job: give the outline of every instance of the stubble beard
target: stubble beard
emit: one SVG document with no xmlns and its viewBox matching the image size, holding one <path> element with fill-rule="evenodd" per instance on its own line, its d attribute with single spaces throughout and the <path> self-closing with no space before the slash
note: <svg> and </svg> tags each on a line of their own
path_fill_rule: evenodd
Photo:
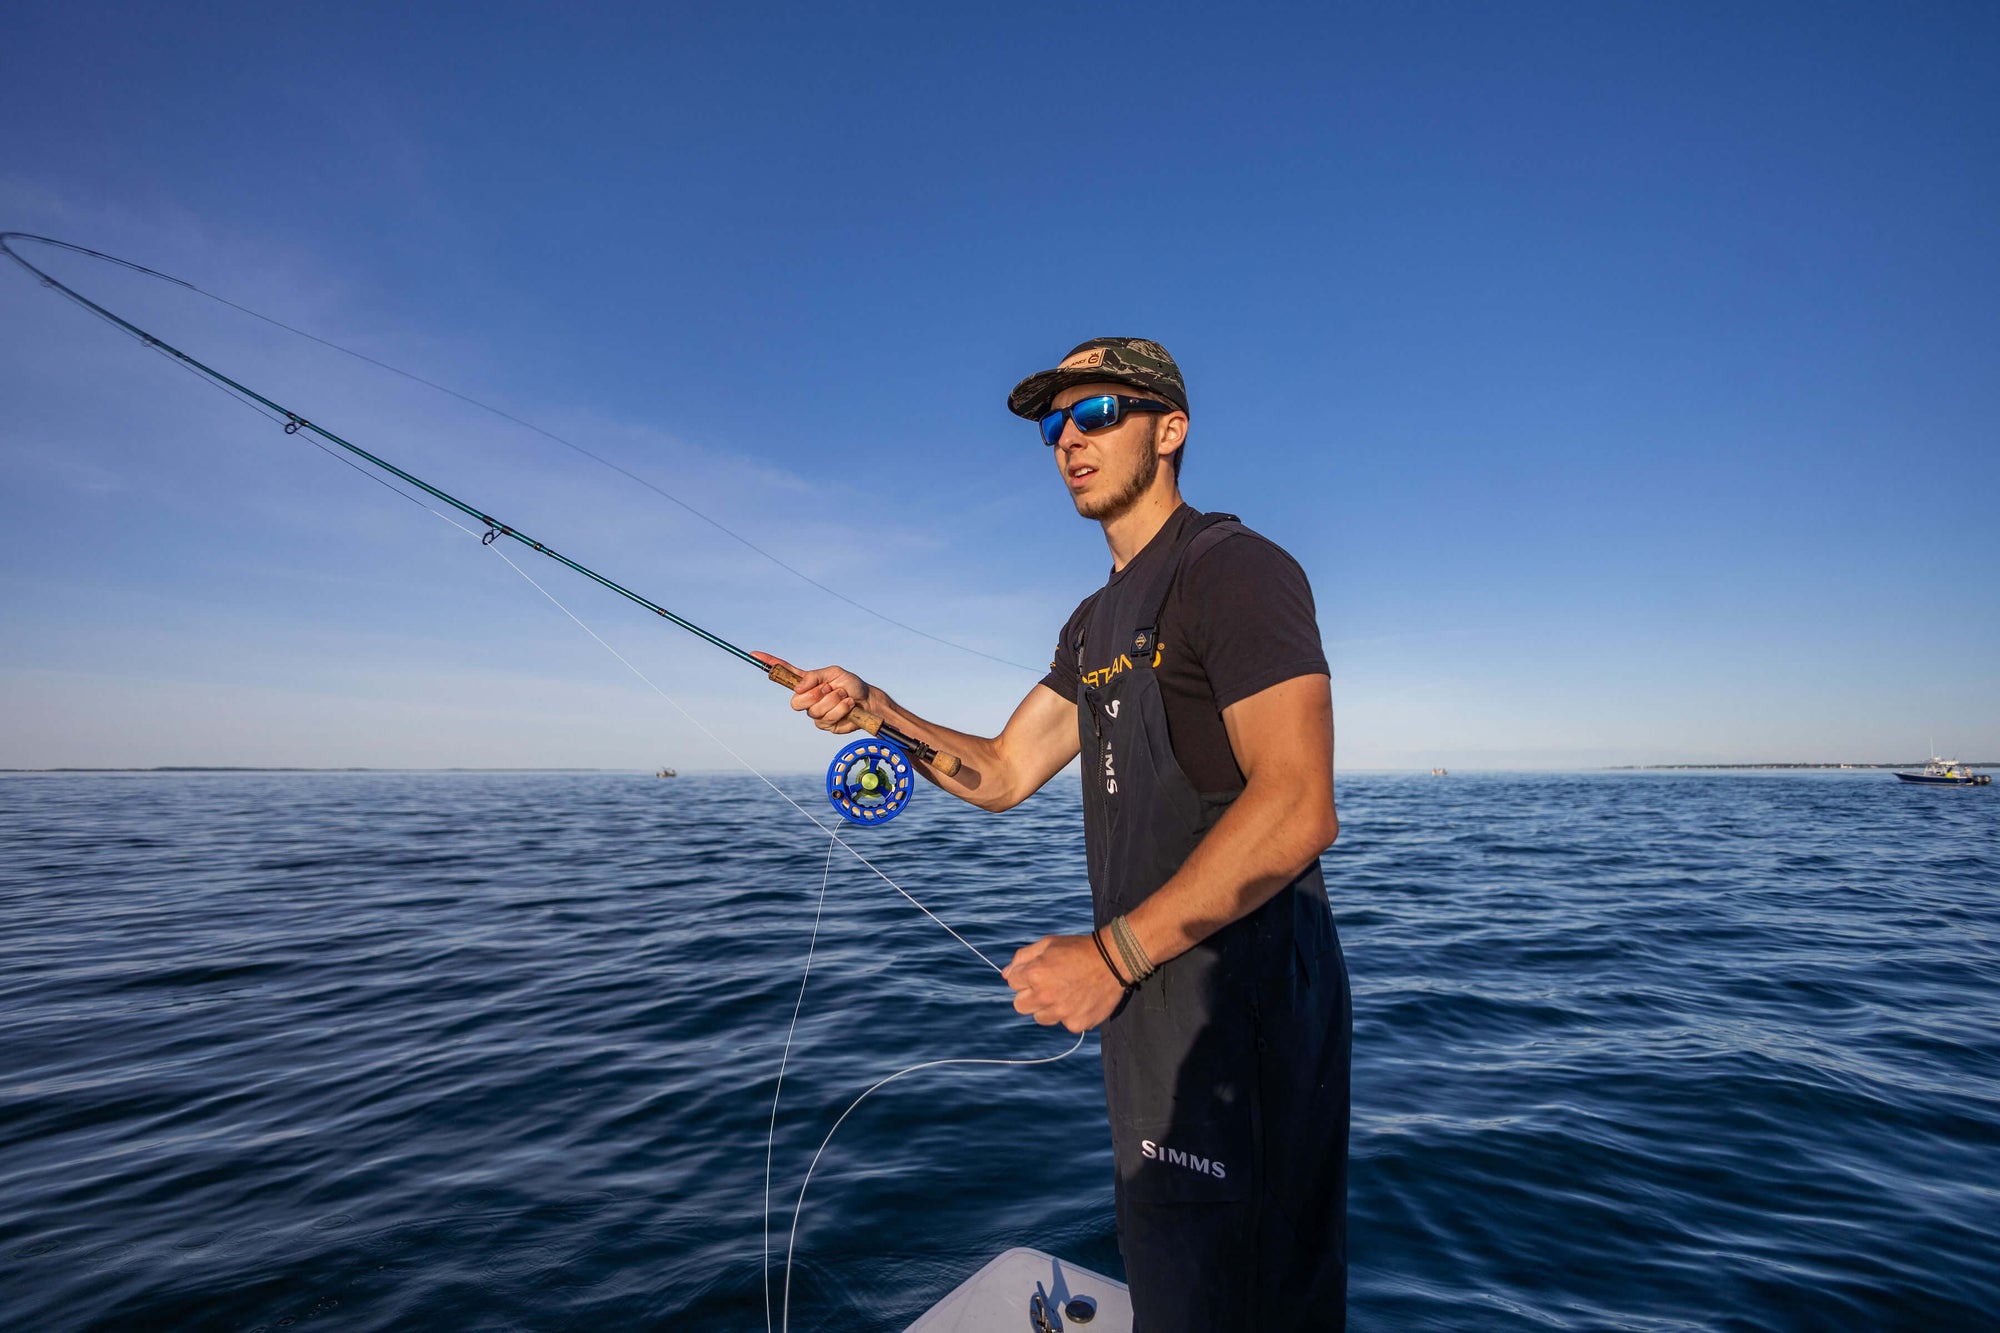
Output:
<svg viewBox="0 0 2000 1333">
<path fill-rule="evenodd" d="M 1101 522 L 1116 519 L 1131 508 L 1152 486 L 1160 466 L 1160 458 L 1154 447 L 1156 436 L 1149 438 L 1137 470 L 1124 486 L 1114 493 L 1093 498 L 1080 495 L 1076 497 L 1076 510 L 1081 517 Z"/>
</svg>

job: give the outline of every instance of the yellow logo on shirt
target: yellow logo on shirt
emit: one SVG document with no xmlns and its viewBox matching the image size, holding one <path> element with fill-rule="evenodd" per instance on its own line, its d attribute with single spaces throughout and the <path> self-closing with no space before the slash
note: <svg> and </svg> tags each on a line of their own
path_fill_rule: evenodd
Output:
<svg viewBox="0 0 2000 1333">
<path fill-rule="evenodd" d="M 1099 688 L 1132 667 L 1133 663 L 1129 654 L 1121 654 L 1105 667 L 1083 672 L 1081 678 L 1083 683 L 1092 688 Z M 1156 644 L 1151 665 L 1156 670 L 1161 664 L 1164 648 L 1163 644 Z"/>
</svg>

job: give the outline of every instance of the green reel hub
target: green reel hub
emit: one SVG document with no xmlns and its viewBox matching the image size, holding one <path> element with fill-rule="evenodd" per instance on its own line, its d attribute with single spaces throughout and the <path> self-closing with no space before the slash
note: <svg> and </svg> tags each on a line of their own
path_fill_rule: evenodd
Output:
<svg viewBox="0 0 2000 1333">
<path fill-rule="evenodd" d="M 865 826 L 883 823 L 902 812 L 913 793 L 913 769 L 907 754 L 893 742 L 866 736 L 847 745 L 834 757 L 827 774 L 827 795 L 835 810 L 851 823 Z"/>
</svg>

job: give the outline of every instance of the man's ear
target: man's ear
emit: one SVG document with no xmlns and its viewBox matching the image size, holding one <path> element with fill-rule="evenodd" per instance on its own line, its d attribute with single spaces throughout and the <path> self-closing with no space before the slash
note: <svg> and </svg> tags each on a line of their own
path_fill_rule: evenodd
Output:
<svg viewBox="0 0 2000 1333">
<path fill-rule="evenodd" d="M 1157 454 L 1163 458 L 1176 451 L 1185 440 L 1189 420 L 1186 414 L 1177 411 L 1156 418 L 1154 446 Z"/>
</svg>

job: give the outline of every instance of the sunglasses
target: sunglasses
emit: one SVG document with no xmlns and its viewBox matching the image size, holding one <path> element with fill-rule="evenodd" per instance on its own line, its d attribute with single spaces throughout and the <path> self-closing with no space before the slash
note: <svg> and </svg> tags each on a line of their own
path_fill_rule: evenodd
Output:
<svg viewBox="0 0 2000 1333">
<path fill-rule="evenodd" d="M 1151 399 L 1119 395 L 1106 395 L 1083 399 L 1067 407 L 1051 411 L 1040 419 L 1040 430 L 1045 444 L 1054 447 L 1063 435 L 1065 420 L 1073 420 L 1080 432 L 1088 434 L 1116 425 L 1129 412 L 1171 413 L 1182 410 L 1167 403 Z"/>
</svg>

